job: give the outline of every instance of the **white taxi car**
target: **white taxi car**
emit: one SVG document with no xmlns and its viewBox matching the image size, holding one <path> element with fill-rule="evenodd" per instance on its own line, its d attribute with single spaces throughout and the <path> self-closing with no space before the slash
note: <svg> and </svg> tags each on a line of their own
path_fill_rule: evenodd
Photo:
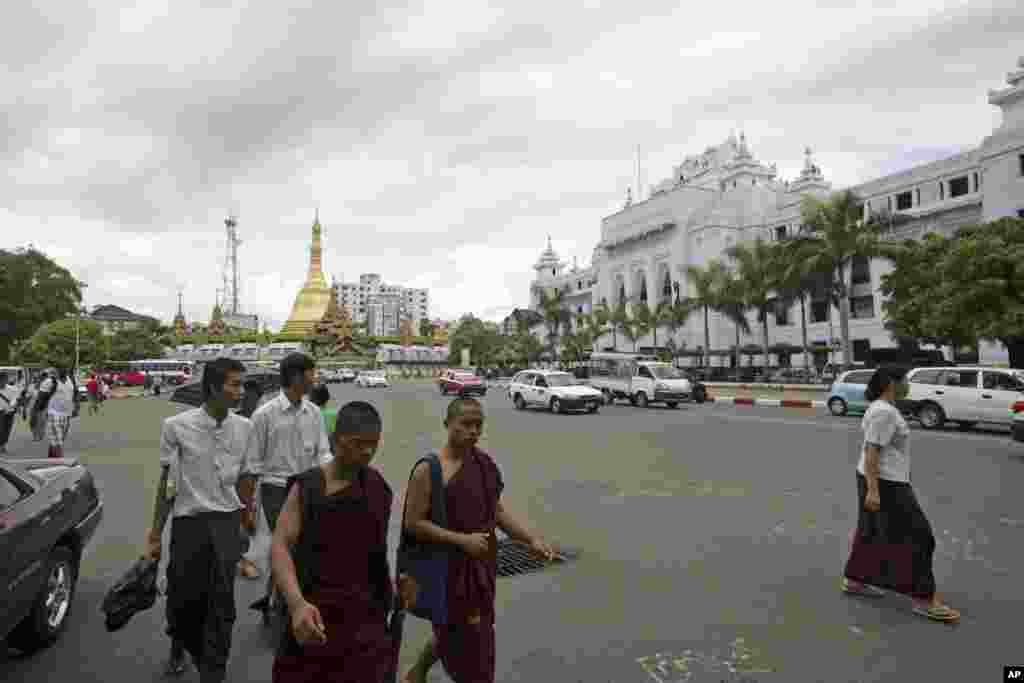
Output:
<svg viewBox="0 0 1024 683">
<path fill-rule="evenodd" d="M 571 374 L 567 372 L 548 370 L 529 370 L 518 373 L 512 380 L 508 389 L 508 398 L 513 401 L 517 409 L 522 410 L 529 406 L 546 408 L 553 412 L 564 413 L 570 410 L 586 410 L 591 413 L 596 413 L 604 400 L 601 392 L 591 387 L 584 385 Z"/>
<path fill-rule="evenodd" d="M 355 381 L 356 386 L 365 388 L 382 387 L 386 388 L 390 386 L 383 370 L 375 370 L 373 371 L 364 371 L 359 373 Z"/>
</svg>

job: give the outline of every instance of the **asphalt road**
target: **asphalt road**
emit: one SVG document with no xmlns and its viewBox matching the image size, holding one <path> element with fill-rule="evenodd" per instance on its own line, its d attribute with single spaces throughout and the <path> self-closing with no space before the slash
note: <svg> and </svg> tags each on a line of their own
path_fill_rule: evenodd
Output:
<svg viewBox="0 0 1024 683">
<path fill-rule="evenodd" d="M 913 482 L 937 537 L 935 571 L 942 596 L 964 614 L 958 627 L 926 622 L 910 613 L 908 600 L 893 595 L 873 603 L 839 594 L 838 583 L 856 513 L 854 469 L 859 445 L 858 419 L 831 418 L 822 410 L 713 405 L 642 409 L 621 405 L 604 407 L 598 415 L 516 412 L 498 391 L 484 399 L 488 418 L 483 446 L 502 463 L 507 481 L 505 504 L 553 541 L 582 550 L 576 562 L 536 574 L 498 581 L 498 681 L 676 682 L 689 681 L 996 681 L 1004 664 L 1021 664 L 1020 627 L 1024 590 L 1018 578 L 1024 568 L 1024 448 L 1003 433 L 912 432 Z M 156 667 L 166 652 L 161 605 L 136 617 L 122 632 L 106 634 L 98 609 L 104 591 L 137 554 L 152 508 L 160 418 L 179 410 L 161 399 L 137 399 L 106 403 L 102 417 L 85 417 L 70 436 L 69 450 L 80 452 L 102 485 L 108 513 L 85 559 L 68 630 L 52 649 L 30 656 L 0 655 L 3 682 L 157 680 Z M 376 463 L 400 495 L 414 459 L 443 442 L 441 416 L 447 403 L 432 385 L 417 383 L 377 391 L 334 385 L 336 398 L 372 397 L 385 419 L 385 437 Z M 255 614 L 244 607 L 261 593 L 261 583 L 238 580 L 239 613 L 229 680 L 270 681 L 271 654 Z M 428 632 L 420 621 L 408 620 L 402 666 L 407 666 Z M 21 423 L 11 451 L 44 454 L 45 446 L 28 443 Z M 431 681 L 446 680 L 438 666 Z"/>
</svg>

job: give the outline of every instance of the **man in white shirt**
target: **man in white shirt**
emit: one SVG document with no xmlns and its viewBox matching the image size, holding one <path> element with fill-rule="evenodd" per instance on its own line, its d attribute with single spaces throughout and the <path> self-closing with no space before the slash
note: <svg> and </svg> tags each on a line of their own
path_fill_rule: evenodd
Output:
<svg viewBox="0 0 1024 683">
<path fill-rule="evenodd" d="M 233 626 L 237 616 L 234 591 L 236 567 L 242 553 L 241 518 L 242 505 L 237 490 L 238 476 L 252 427 L 251 421 L 230 411 L 241 399 L 244 365 L 235 359 L 219 358 L 206 365 L 202 381 L 204 406 L 177 414 L 164 420 L 160 449 L 161 475 L 153 527 L 147 536 L 145 556 L 154 560 L 160 557 L 162 532 L 168 517 L 173 516 L 167 577 L 166 629 L 173 642 L 171 659 L 165 671 L 169 673 L 184 673 L 184 651 L 189 653 L 200 674 L 201 683 L 223 683 L 231 646 Z"/>
<path fill-rule="evenodd" d="M 253 428 L 246 451 L 239 489 L 249 517 L 247 526 L 255 528 L 255 494 L 258 481 L 260 500 L 271 535 L 287 495 L 287 479 L 331 461 L 330 446 L 319 408 L 306 397 L 315 380 L 315 361 L 303 353 L 291 353 L 282 360 L 280 366 L 281 394 L 257 409 L 252 417 Z M 268 624 L 273 608 L 283 606 L 275 591 L 272 572 L 268 572 L 266 596 L 252 604 L 251 608 L 262 612 L 264 623 Z"/>
<path fill-rule="evenodd" d="M 22 390 L 15 383 L 8 384 L 8 377 L 6 373 L 0 373 L 0 454 L 7 454 L 6 446 L 9 440 L 16 419 L 16 410 Z"/>
</svg>

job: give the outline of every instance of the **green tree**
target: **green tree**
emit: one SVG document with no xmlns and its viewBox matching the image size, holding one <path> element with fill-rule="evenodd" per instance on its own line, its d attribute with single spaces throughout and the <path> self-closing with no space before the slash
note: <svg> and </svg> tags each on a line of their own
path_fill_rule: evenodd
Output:
<svg viewBox="0 0 1024 683">
<path fill-rule="evenodd" d="M 553 357 L 557 356 L 560 332 L 564 331 L 567 321 L 571 320 L 571 314 L 565 307 L 565 290 L 555 290 L 554 294 L 549 295 L 545 290 L 541 289 L 539 308 L 548 332 L 547 336 L 549 349 Z"/>
<path fill-rule="evenodd" d="M 747 294 L 742 280 L 733 272 L 726 269 L 719 272 L 716 278 L 716 291 L 714 297 L 717 311 L 733 324 L 735 331 L 734 357 L 737 380 L 740 372 L 741 334 L 751 334 L 751 329 L 746 315 L 750 308 L 747 299 Z"/>
<path fill-rule="evenodd" d="M 10 250 L 0 249 L 0 359 L 8 358 L 13 345 L 31 338 L 40 326 L 59 320 L 78 311 L 82 298 L 80 285 L 69 271 L 33 247 Z"/>
<path fill-rule="evenodd" d="M 419 322 L 419 337 L 432 338 L 434 331 L 434 326 L 428 318 L 422 318 Z"/>
<path fill-rule="evenodd" d="M 163 356 L 163 346 L 158 338 L 152 333 L 152 329 L 140 326 L 139 328 L 118 330 L 110 339 L 109 350 L 109 360 L 120 361 L 142 360 L 159 358 Z"/>
<path fill-rule="evenodd" d="M 778 252 L 778 291 L 780 302 L 788 308 L 794 303 L 800 303 L 801 335 L 805 369 L 809 369 L 811 364 L 808 338 L 806 305 L 808 296 L 814 291 L 817 274 L 813 271 L 803 253 L 804 243 L 797 240 L 790 240 L 783 243 Z"/>
<path fill-rule="evenodd" d="M 969 313 L 950 310 L 949 302 L 942 300 L 943 278 L 953 241 L 937 234 L 928 234 L 921 241 L 907 240 L 902 243 L 899 253 L 894 256 L 894 270 L 882 276 L 880 290 L 886 298 L 882 305 L 886 320 L 885 326 L 896 340 L 948 345 L 958 348 L 976 343 L 976 336 Z"/>
<path fill-rule="evenodd" d="M 893 301 L 885 310 L 894 316 L 892 323 L 894 330 L 905 335 L 920 334 L 924 340 L 955 345 L 968 345 L 973 337 L 1000 342 L 1008 349 L 1010 366 L 1024 369 L 1024 219 L 1004 218 L 986 225 L 969 226 L 959 230 L 953 239 L 927 238 L 921 246 L 903 245 L 905 252 L 895 255 L 896 270 L 887 278 L 883 278 L 883 292 L 889 291 Z M 926 274 L 912 272 L 923 268 L 925 257 L 938 260 L 927 264 Z"/>
<path fill-rule="evenodd" d="M 704 356 L 701 363 L 705 367 L 709 366 L 710 338 L 709 318 L 711 311 L 718 310 L 718 297 L 721 282 L 726 276 L 726 268 L 718 259 L 713 259 L 703 267 L 691 265 L 686 267 L 686 276 L 691 285 L 693 294 L 687 298 L 688 304 L 703 311 L 704 323 Z"/>
<path fill-rule="evenodd" d="M 87 320 L 78 321 L 73 318 L 66 318 L 43 325 L 27 340 L 18 346 L 18 357 L 20 361 L 41 363 L 51 366 L 70 368 L 74 365 L 76 354 L 76 322 L 78 325 L 78 347 L 81 366 L 91 366 L 102 364 L 109 356 L 109 339 L 104 335 L 100 324 Z"/>
<path fill-rule="evenodd" d="M 773 293 L 778 289 L 780 277 L 778 253 L 773 244 L 759 238 L 751 242 L 740 243 L 726 250 L 728 256 L 735 260 L 738 285 L 748 306 L 758 314 L 758 319 L 762 327 L 762 345 L 765 368 L 769 366 L 769 345 L 768 315 L 774 305 Z"/>
<path fill-rule="evenodd" d="M 449 339 L 450 362 L 456 364 L 461 363 L 461 350 L 467 347 L 470 351 L 471 362 L 478 366 L 485 366 L 494 363 L 499 349 L 503 344 L 503 339 L 499 333 L 496 325 L 487 323 L 470 314 L 465 314 L 460 320 L 458 327 Z"/>
<path fill-rule="evenodd" d="M 675 340 L 678 331 L 683 328 L 696 309 L 695 303 L 685 300 L 677 299 L 673 302 L 663 302 L 663 322 L 670 332 L 670 337 L 666 345 L 669 349 L 674 363 L 678 358 L 680 349 Z"/>
<path fill-rule="evenodd" d="M 862 222 L 863 211 L 860 200 L 850 191 L 842 191 L 825 200 L 819 200 L 813 197 L 805 197 L 801 208 L 802 220 L 807 230 L 795 238 L 800 244 L 809 267 L 815 271 L 829 273 L 830 295 L 838 302 L 844 368 L 851 368 L 852 352 L 849 324 L 850 318 L 850 300 L 847 276 L 851 262 L 857 256 L 872 257 L 886 254 L 879 247 L 878 224 Z"/>
<path fill-rule="evenodd" d="M 657 323 L 655 309 L 651 307 L 648 302 L 645 301 L 634 304 L 633 311 L 634 330 L 638 340 L 653 332 L 654 336 L 654 346 L 656 346 Z"/>
<path fill-rule="evenodd" d="M 607 334 L 607 329 L 609 321 L 611 317 L 611 312 L 608 307 L 607 302 L 603 300 L 601 303 L 594 307 L 589 318 L 590 330 L 595 345 L 599 345 L 600 340 Z"/>
</svg>

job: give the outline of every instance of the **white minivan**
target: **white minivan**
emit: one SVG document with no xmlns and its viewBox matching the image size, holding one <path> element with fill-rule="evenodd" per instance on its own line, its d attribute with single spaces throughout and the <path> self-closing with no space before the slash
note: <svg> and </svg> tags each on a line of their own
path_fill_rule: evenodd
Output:
<svg viewBox="0 0 1024 683">
<path fill-rule="evenodd" d="M 968 429 L 979 423 L 992 423 L 1009 425 L 1012 421 L 1012 405 L 1024 398 L 1024 374 L 1015 369 L 970 366 L 914 368 L 907 375 L 910 390 L 908 399 L 916 403 L 918 417 L 923 427 L 933 429 L 941 427 L 947 422 L 956 422 L 961 428 Z"/>
</svg>

